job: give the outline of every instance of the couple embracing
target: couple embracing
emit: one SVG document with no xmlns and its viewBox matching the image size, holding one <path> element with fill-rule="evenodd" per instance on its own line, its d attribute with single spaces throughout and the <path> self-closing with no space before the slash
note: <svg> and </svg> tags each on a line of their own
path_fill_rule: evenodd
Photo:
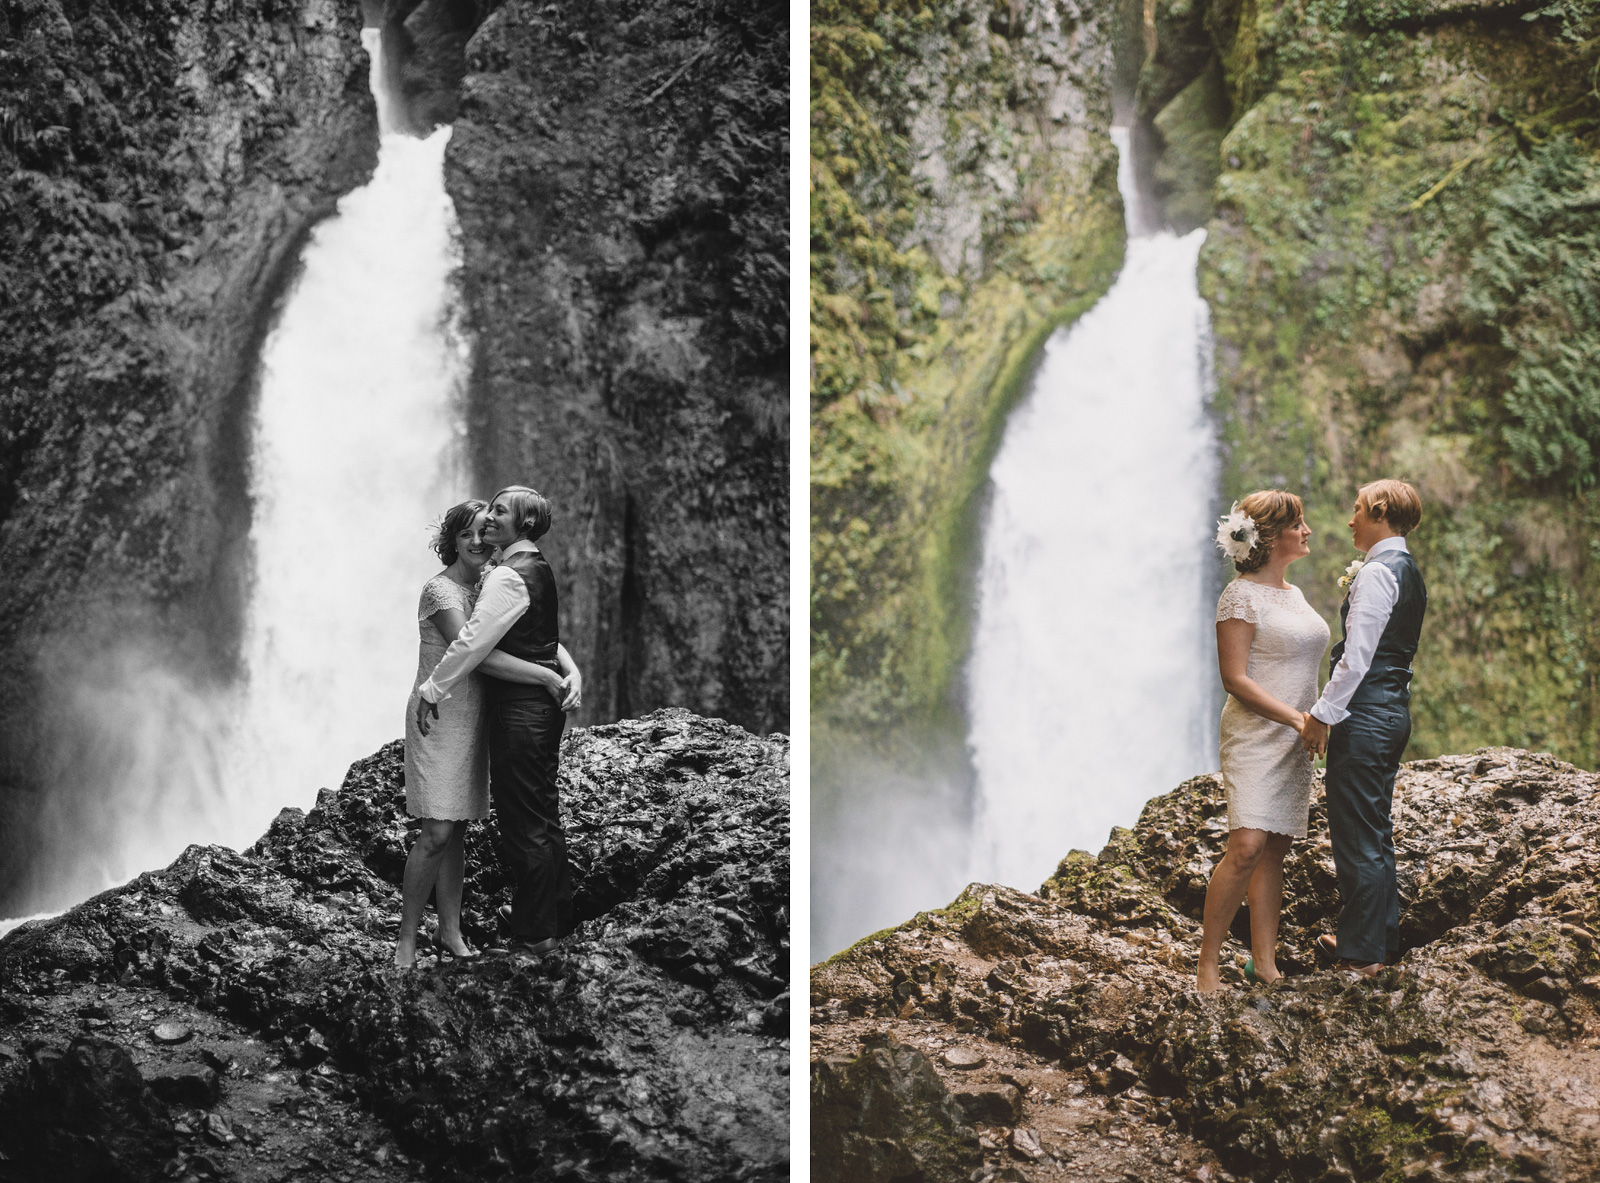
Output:
<svg viewBox="0 0 1600 1183">
<path fill-rule="evenodd" d="M 1213 872 L 1206 896 L 1196 987 L 1209 993 L 1221 987 L 1219 951 L 1242 900 L 1249 899 L 1252 958 L 1246 972 L 1264 983 L 1276 980 L 1275 949 L 1282 900 L 1283 860 L 1293 840 L 1306 836 L 1314 759 L 1325 753 L 1327 810 L 1341 903 L 1336 935 L 1321 934 L 1317 951 L 1327 959 L 1370 978 L 1399 957 L 1399 912 L 1391 811 L 1395 775 L 1410 734 L 1409 681 L 1426 605 L 1426 588 L 1404 538 L 1421 520 L 1420 499 L 1409 483 L 1385 479 L 1361 487 L 1348 525 L 1365 561 L 1353 563 L 1339 583 L 1348 590 L 1340 611 L 1343 639 L 1333 648 L 1330 679 L 1318 695 L 1317 672 L 1331 630 L 1285 575 L 1290 564 L 1310 553 L 1301 500 L 1280 490 L 1251 493 L 1219 525 L 1217 541 L 1239 572 L 1219 598 L 1216 629 L 1220 671 L 1228 697 L 1221 716 L 1221 764 L 1229 814 L 1227 851 Z"/>
<path fill-rule="evenodd" d="M 406 710 L 405 769 L 408 813 L 421 824 L 405 868 L 396 966 L 413 967 L 420 919 L 430 893 L 434 892 L 439 923 L 432 942 L 439 953 L 461 958 L 477 956 L 460 931 L 466 822 L 487 817 L 492 789 L 497 822 L 499 856 L 512 888 L 512 904 L 500 917 L 512 952 L 542 955 L 572 929 L 572 888 L 557 789 L 558 760 L 566 713 L 580 705 L 583 679 L 559 638 L 557 595 L 553 572 L 536 544 L 550 528 L 552 516 L 547 499 L 526 486 L 510 486 L 489 501 L 469 500 L 446 511 L 432 545 L 445 567 L 424 585 L 419 604 L 420 653 L 417 681 Z"/>
</svg>

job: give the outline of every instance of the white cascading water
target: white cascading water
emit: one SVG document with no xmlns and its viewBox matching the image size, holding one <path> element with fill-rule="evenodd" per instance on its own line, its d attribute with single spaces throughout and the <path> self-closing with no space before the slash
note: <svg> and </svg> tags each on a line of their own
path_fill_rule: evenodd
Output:
<svg viewBox="0 0 1600 1183">
<path fill-rule="evenodd" d="M 1077 323 L 1051 337 L 1028 394 L 1008 424 L 992 473 L 992 494 L 979 577 L 978 619 L 968 671 L 970 737 L 979 790 L 971 868 L 974 878 L 1034 891 L 1070 848 L 1100 849 L 1114 825 L 1132 826 L 1147 799 L 1216 764 L 1215 655 L 1210 645 L 1210 533 L 1216 485 L 1215 437 L 1206 410 L 1210 348 L 1208 309 L 1197 289 L 1196 264 L 1204 233 L 1143 232 L 1126 129 L 1113 128 L 1129 234 L 1123 270 L 1103 299 Z"/>
<path fill-rule="evenodd" d="M 49 899 L 82 898 L 149 868 L 164 866 L 191 842 L 248 846 L 284 806 L 309 807 L 321 786 L 338 787 L 349 764 L 401 735 L 417 652 L 415 608 L 421 584 L 440 566 L 428 548 L 430 522 L 466 494 L 459 395 L 466 370 L 466 344 L 455 323 L 451 276 L 459 264 L 455 215 L 442 178 L 448 127 L 422 140 L 403 134 L 384 86 L 379 31 L 363 29 L 380 126 L 379 158 L 372 180 L 340 200 L 336 213 L 316 227 L 302 255 L 302 270 L 263 349 L 253 456 L 252 590 L 243 647 L 246 677 L 232 692 L 205 692 L 167 665 L 165 655 L 135 641 L 103 661 L 102 678 L 73 692 L 99 807 L 91 825 L 72 815 L 51 824 Z M 0 934 L 21 922 L 0 920 Z"/>
<path fill-rule="evenodd" d="M 253 461 L 253 594 L 245 641 L 247 677 L 228 831 L 218 838 L 234 845 L 253 841 L 280 807 L 309 804 L 320 786 L 339 786 L 348 765 L 399 735 L 416 661 L 415 607 L 420 586 L 440 566 L 427 547 L 429 526 L 447 505 L 464 497 L 459 393 L 465 369 L 464 343 L 453 322 L 452 275 L 460 263 L 454 209 L 443 182 L 448 126 L 422 140 L 402 133 L 382 84 L 379 30 L 363 29 L 381 126 L 378 164 L 370 183 L 341 199 L 337 214 L 317 227 L 302 257 L 303 270 L 264 349 Z"/>
</svg>

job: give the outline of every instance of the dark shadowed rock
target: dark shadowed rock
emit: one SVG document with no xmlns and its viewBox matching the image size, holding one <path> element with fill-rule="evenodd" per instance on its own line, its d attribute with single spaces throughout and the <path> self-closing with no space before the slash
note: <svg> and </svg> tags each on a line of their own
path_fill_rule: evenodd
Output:
<svg viewBox="0 0 1600 1183">
<path fill-rule="evenodd" d="M 1119 1145 L 1139 1146 L 1151 1178 L 1198 1167 L 1206 1150 L 1245 1178 L 1278 1180 L 1368 1179 L 1589 1180 L 1600 1174 L 1600 1018 L 1600 898 L 1600 778 L 1547 757 L 1509 748 L 1403 765 L 1394 810 L 1402 906 L 1402 961 L 1370 980 L 1316 967 L 1313 940 L 1334 925 L 1337 896 L 1320 790 L 1308 836 L 1288 857 L 1279 962 L 1287 975 L 1272 987 L 1248 987 L 1238 971 L 1249 951 L 1235 943 L 1225 948 L 1225 990 L 1210 997 L 1193 992 L 1193 976 L 1205 884 L 1226 843 L 1225 805 L 1217 779 L 1204 776 L 1150 802 L 1133 830 L 1117 829 L 1098 858 L 1073 851 L 1035 896 L 1000 886 L 971 885 L 949 908 L 923 914 L 812 969 L 813 1057 L 854 1053 L 863 1038 L 895 1038 L 927 1049 L 983 1042 L 993 1064 L 976 1075 L 1024 1084 L 1026 1121 L 1042 1148 L 1028 1178 L 1121 1177 L 1123 1166 L 1104 1157 Z M 1023 1131 L 988 1134 L 977 1116 L 987 1171 L 1017 1154 L 1034 1161 Z M 975 1093 L 969 1073 L 945 1069 L 948 1086 Z M 906 982 L 917 985 L 916 1007 L 906 1007 Z"/>
<path fill-rule="evenodd" d="M 854 1060 L 837 1057 L 813 1062 L 811 1072 L 811 1178 L 819 1183 L 893 1183 L 963 1178 L 979 1164 L 978 1140 L 964 1113 L 926 1057 L 914 1047 L 891 1041 L 881 1046 L 866 1048 Z"/>
<path fill-rule="evenodd" d="M 184 1062 L 169 1064 L 160 1064 L 147 1067 L 143 1074 L 151 1089 L 158 1098 L 170 1105 L 192 1108 L 207 1108 L 216 1103 L 220 1095 L 220 1081 L 216 1069 L 205 1063 Z"/>
<path fill-rule="evenodd" d="M 8 1160 L 3 1169 L 15 1177 L 59 1180 L 63 1183 L 143 1183 L 156 1177 L 178 1147 L 169 1111 L 146 1084 L 126 1049 L 114 1041 L 82 1035 L 65 1047 L 39 1046 L 32 1052 L 24 1083 L 6 1094 L 3 1109 L 7 1133 L 0 1135 Z"/>
<path fill-rule="evenodd" d="M 774 1179 L 787 1176 L 788 743 L 673 709 L 606 727 L 569 731 L 563 746 L 564 813 L 578 887 L 579 928 L 559 951 L 532 961 L 492 951 L 470 964 L 424 957 L 417 972 L 401 973 L 390 965 L 400 902 L 392 845 L 406 842 L 399 742 L 354 766 L 339 793 L 325 792 L 308 815 L 286 810 L 250 852 L 193 846 L 174 862 L 49 921 L 24 924 L 0 942 L 0 1042 L 66 1042 L 78 1024 L 101 1021 L 127 1041 L 139 1071 L 184 1111 L 175 1125 L 182 1156 L 206 1155 L 212 1178 L 246 1178 L 245 1164 L 265 1154 L 312 1157 L 332 1176 L 412 1179 L 425 1169 L 435 1178 Z M 489 946 L 495 908 L 507 898 L 484 824 L 469 835 L 468 931 Z M 0 1057 L 0 1113 L 37 1093 L 21 1065 Z M 193 1041 L 169 1048 L 149 1033 L 168 1022 L 193 1029 Z M 17 1136 L 0 1122 L 0 1151 L 12 1155 Z M 84 1018 L 92 1004 L 109 1018 Z"/>
</svg>

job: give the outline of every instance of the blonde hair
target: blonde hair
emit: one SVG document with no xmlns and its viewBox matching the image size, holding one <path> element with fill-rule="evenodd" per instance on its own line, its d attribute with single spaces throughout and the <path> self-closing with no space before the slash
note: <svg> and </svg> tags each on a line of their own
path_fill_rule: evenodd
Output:
<svg viewBox="0 0 1600 1183">
<path fill-rule="evenodd" d="M 552 523 L 553 515 L 548 502 L 541 494 L 525 486 L 509 486 L 497 492 L 492 500 L 496 501 L 504 498 L 516 524 L 518 537 L 535 542 L 548 531 Z"/>
<path fill-rule="evenodd" d="M 1273 545 L 1280 533 L 1303 519 L 1303 504 L 1299 496 L 1280 490 L 1260 490 L 1249 494 L 1239 502 L 1239 510 L 1255 522 L 1258 536 L 1254 547 L 1244 559 L 1235 559 L 1234 564 L 1239 574 L 1248 574 L 1264 567 L 1270 556 Z"/>
<path fill-rule="evenodd" d="M 1398 535 L 1405 536 L 1420 523 L 1422 512 L 1420 498 L 1413 486 L 1402 480 L 1387 478 L 1365 484 L 1358 490 L 1357 503 L 1375 521 L 1382 520 Z"/>
</svg>

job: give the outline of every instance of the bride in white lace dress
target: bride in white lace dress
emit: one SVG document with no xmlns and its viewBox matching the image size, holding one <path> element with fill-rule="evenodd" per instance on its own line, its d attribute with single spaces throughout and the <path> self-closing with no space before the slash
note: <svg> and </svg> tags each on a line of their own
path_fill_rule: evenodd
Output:
<svg viewBox="0 0 1600 1183">
<path fill-rule="evenodd" d="M 1312 756 L 1301 740 L 1307 713 L 1318 697 L 1317 675 L 1331 633 L 1326 623 L 1285 576 L 1288 566 L 1311 552 L 1300 498 L 1282 491 L 1260 491 L 1247 496 L 1219 528 L 1218 542 L 1233 558 L 1240 575 L 1225 587 L 1217 607 L 1217 640 L 1220 673 L 1228 696 L 1221 717 L 1221 762 L 1228 807 L 1229 838 L 1226 853 L 1213 872 L 1206 898 L 1196 987 L 1205 993 L 1220 987 L 1219 951 L 1241 902 L 1248 896 L 1254 976 L 1265 983 L 1276 979 L 1275 948 L 1282 901 L 1282 862 L 1294 838 L 1306 835 L 1312 780 Z"/>
<path fill-rule="evenodd" d="M 402 913 L 394 964 L 409 969 L 415 962 L 417 933 L 430 892 L 434 894 L 439 924 L 432 942 L 438 952 L 462 958 L 477 956 L 461 935 L 460 920 L 464 873 L 464 840 L 468 821 L 489 817 L 487 722 L 484 699 L 476 675 L 464 678 L 438 706 L 438 716 L 423 736 L 416 723 L 417 686 L 426 680 L 474 610 L 479 579 L 494 550 L 482 538 L 488 503 L 471 499 L 447 510 L 431 545 L 446 567 L 424 584 L 418 605 L 419 649 L 418 673 L 406 707 L 405 774 L 408 814 L 419 821 L 419 831 L 408 857 L 403 880 Z M 504 681 L 559 684 L 559 677 L 543 667 L 496 650 L 477 667 Z"/>
</svg>

